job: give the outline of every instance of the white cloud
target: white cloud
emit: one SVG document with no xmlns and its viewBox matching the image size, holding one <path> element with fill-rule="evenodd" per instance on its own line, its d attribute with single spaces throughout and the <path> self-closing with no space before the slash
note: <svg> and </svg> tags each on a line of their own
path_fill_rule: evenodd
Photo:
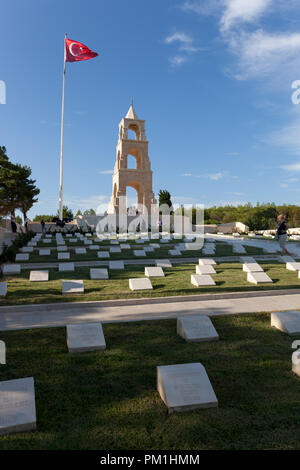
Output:
<svg viewBox="0 0 300 470">
<path fill-rule="evenodd" d="M 247 23 L 255 21 L 266 11 L 271 4 L 273 0 L 227 0 L 223 2 L 225 8 L 222 16 L 220 22 L 222 32 L 223 31 L 227 31 L 234 26 L 243 23 Z"/>
<path fill-rule="evenodd" d="M 300 172 L 300 162 L 296 163 L 286 165 L 282 165 L 281 168 L 287 171 L 294 172 Z"/>
<path fill-rule="evenodd" d="M 188 58 L 184 56 L 176 55 L 177 56 L 170 57 L 169 60 L 172 66 L 177 67 L 182 65 L 188 61 Z"/>
<path fill-rule="evenodd" d="M 201 50 L 206 50 L 202 48 L 197 48 L 194 44 L 194 40 L 192 36 L 184 32 L 178 31 L 166 37 L 164 41 L 166 45 L 171 45 L 176 42 L 177 46 L 177 54 L 168 58 L 172 66 L 177 67 L 182 65 L 188 61 L 188 56 L 189 56 Z"/>
<path fill-rule="evenodd" d="M 227 31 L 232 28 L 240 25 L 244 23 L 251 23 L 258 20 L 269 8 L 274 2 L 274 0 L 202 0 L 194 1 L 188 0 L 180 5 L 181 10 L 206 16 L 213 15 L 219 16 L 220 26 L 221 31 Z"/>
<path fill-rule="evenodd" d="M 267 33 L 262 30 L 258 30 L 252 33 L 242 31 L 228 35 L 226 39 L 231 52 L 235 54 L 238 59 L 238 63 L 239 73 L 234 76 L 239 79 L 271 76 L 274 72 L 279 71 L 281 76 L 284 71 L 284 76 L 288 75 L 292 79 L 300 66 L 300 33 Z"/>
<path fill-rule="evenodd" d="M 186 1 L 181 5 L 180 4 L 180 9 L 186 12 L 190 12 L 198 14 L 207 16 L 215 13 L 218 12 L 223 3 L 223 0 L 216 0 L 196 1 L 188 1 L 190 0 Z"/>
<path fill-rule="evenodd" d="M 102 175 L 107 174 L 113 174 L 113 170 L 103 170 L 98 173 L 100 174 L 104 174 Z"/>
<path fill-rule="evenodd" d="M 277 82 L 287 81 L 287 77 L 294 80 L 300 68 L 300 32 L 268 32 L 257 28 L 258 20 L 265 14 L 270 14 L 276 12 L 278 16 L 285 12 L 299 11 L 299 3 L 294 0 L 287 1 L 279 0 L 212 0 L 199 1 L 186 1 L 179 7 L 186 12 L 190 12 L 200 15 L 215 15 L 218 19 L 219 28 L 222 39 L 229 49 L 237 58 L 237 73 L 233 72 L 231 67 L 230 72 L 236 79 L 244 79 L 270 76 L 274 82 L 275 80 L 272 74 L 277 75 Z M 246 27 L 251 22 L 256 29 L 251 31 Z"/>
<path fill-rule="evenodd" d="M 197 178 L 205 178 L 210 179 L 216 181 L 217 181 L 223 178 L 224 176 L 225 175 L 221 172 L 217 172 L 219 173 L 209 173 L 205 174 L 197 175 Z"/>
<path fill-rule="evenodd" d="M 190 44 L 193 42 L 193 38 L 185 33 L 183 32 L 175 32 L 175 33 L 165 38 L 165 43 L 168 44 L 173 44 L 171 43 L 177 42 L 185 44 Z"/>
<path fill-rule="evenodd" d="M 271 133 L 265 138 L 265 142 L 269 144 L 281 147 L 285 150 L 295 155 L 300 155 L 300 106 L 294 106 L 292 112 L 292 118 L 290 118 L 290 122 L 282 128 Z"/>
<path fill-rule="evenodd" d="M 84 210 L 93 208 L 97 214 L 101 214 L 107 209 L 110 197 L 106 195 L 95 195 L 87 198 L 80 198 L 76 196 L 66 196 L 64 203 L 66 205 L 74 211 L 79 210 L 77 209 Z"/>
<path fill-rule="evenodd" d="M 183 177 L 192 177 L 208 179 L 215 181 L 217 181 L 223 178 L 228 177 L 226 178 L 238 179 L 238 176 L 234 175 L 232 175 L 227 171 L 219 171 L 221 172 L 211 173 L 204 173 L 197 175 L 193 173 L 185 173 L 180 175 Z"/>
</svg>

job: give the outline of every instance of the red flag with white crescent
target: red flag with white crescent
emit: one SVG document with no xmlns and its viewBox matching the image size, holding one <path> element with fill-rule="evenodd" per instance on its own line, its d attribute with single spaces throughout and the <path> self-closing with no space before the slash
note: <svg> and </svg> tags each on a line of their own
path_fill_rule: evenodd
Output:
<svg viewBox="0 0 300 470">
<path fill-rule="evenodd" d="M 66 55 L 66 62 L 72 62 L 92 59 L 99 55 L 95 52 L 91 51 L 88 47 L 81 43 L 77 41 L 74 41 L 68 38 L 65 39 Z"/>
</svg>

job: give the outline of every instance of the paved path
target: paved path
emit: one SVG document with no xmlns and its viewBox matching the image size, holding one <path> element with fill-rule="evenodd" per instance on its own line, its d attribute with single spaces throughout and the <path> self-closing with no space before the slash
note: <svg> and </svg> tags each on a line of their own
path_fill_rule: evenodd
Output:
<svg viewBox="0 0 300 470">
<path fill-rule="evenodd" d="M 287 291 L 269 291 L 193 296 L 130 300 L 91 302 L 85 302 L 16 306 L 0 307 L 0 331 L 45 327 L 65 326 L 65 324 L 100 321 L 104 323 L 165 319 L 175 318 L 180 315 L 205 314 L 210 316 L 261 312 L 268 311 L 300 309 L 300 289 Z"/>
</svg>

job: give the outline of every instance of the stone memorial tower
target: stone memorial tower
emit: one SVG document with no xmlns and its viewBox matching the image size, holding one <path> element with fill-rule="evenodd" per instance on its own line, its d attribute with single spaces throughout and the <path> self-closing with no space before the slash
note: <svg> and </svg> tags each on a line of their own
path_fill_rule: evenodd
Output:
<svg viewBox="0 0 300 470">
<path fill-rule="evenodd" d="M 156 204 L 152 187 L 152 174 L 149 156 L 148 155 L 148 143 L 145 132 L 145 120 L 139 119 L 135 111 L 132 103 L 125 118 L 122 119 L 119 125 L 119 138 L 116 150 L 116 161 L 112 181 L 112 194 L 108 210 L 108 214 L 126 214 L 126 189 L 128 186 L 134 188 L 137 193 L 138 210 L 140 214 L 146 214 L 151 215 L 151 204 Z M 135 169 L 128 168 L 128 155 L 134 156 L 135 161 Z M 128 130 L 133 131 L 134 138 L 128 138 Z"/>
</svg>

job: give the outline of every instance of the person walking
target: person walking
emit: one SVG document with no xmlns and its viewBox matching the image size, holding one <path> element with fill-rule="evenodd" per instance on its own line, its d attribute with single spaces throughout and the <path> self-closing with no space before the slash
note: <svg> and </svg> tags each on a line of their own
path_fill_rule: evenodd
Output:
<svg viewBox="0 0 300 470">
<path fill-rule="evenodd" d="M 29 218 L 28 220 L 27 215 L 24 220 L 24 224 L 26 233 L 28 232 L 28 226 Z"/>
<path fill-rule="evenodd" d="M 43 219 L 41 221 L 42 230 L 42 234 L 46 233 L 45 232 L 45 223 Z"/>
<path fill-rule="evenodd" d="M 16 220 L 14 214 L 12 214 L 11 217 L 11 228 L 13 233 L 16 233 L 17 231 L 17 227 Z"/>
<path fill-rule="evenodd" d="M 280 214 L 277 219 L 278 223 L 277 232 L 277 238 L 279 242 L 280 247 L 282 251 L 282 255 L 286 254 L 291 256 L 291 253 L 287 250 L 286 246 L 287 236 L 288 225 L 287 225 L 285 216 L 282 214 Z"/>
</svg>

